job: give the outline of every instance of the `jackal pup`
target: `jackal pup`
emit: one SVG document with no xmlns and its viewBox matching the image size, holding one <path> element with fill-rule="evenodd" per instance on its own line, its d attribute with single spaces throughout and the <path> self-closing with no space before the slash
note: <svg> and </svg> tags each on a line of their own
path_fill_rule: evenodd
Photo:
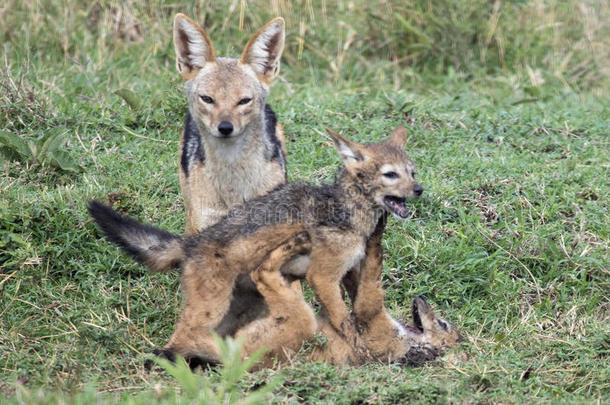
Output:
<svg viewBox="0 0 610 405">
<path fill-rule="evenodd" d="M 268 314 L 238 330 L 236 337 L 244 337 L 243 356 L 247 357 L 262 348 L 268 349 L 256 368 L 269 367 L 278 362 L 283 364 L 301 348 L 303 341 L 312 337 L 316 333 L 326 336 L 326 343 L 314 348 L 309 355 L 310 359 L 327 362 L 336 365 L 360 365 L 371 362 L 396 362 L 414 367 L 435 358 L 446 350 L 455 346 L 462 338 L 456 328 L 448 321 L 437 316 L 422 296 L 415 298 L 412 305 L 413 325 L 408 325 L 390 316 L 383 305 L 384 293 L 381 287 L 382 257 L 381 241 L 386 218 L 381 218 L 374 233 L 367 241 L 366 256 L 357 274 L 359 281 L 352 312 L 358 336 L 340 336 L 322 314 L 316 318 L 300 292 L 294 290 L 280 273 L 280 267 L 295 254 L 296 250 L 307 251 L 311 248 L 310 240 L 301 234 L 296 236 L 272 251 L 262 265 L 251 274 L 268 307 Z M 355 345 L 354 340 L 362 340 L 364 349 Z"/>
<path fill-rule="evenodd" d="M 190 358 L 200 358 L 212 361 L 218 360 L 219 353 L 210 332 L 219 327 L 228 310 L 236 280 L 239 275 L 250 273 L 259 266 L 270 252 L 297 232 L 307 231 L 312 238 L 310 254 L 296 256 L 282 268 L 283 274 L 295 277 L 305 277 L 318 297 L 332 327 L 341 334 L 355 333 L 340 288 L 341 278 L 364 257 L 366 241 L 373 232 L 384 210 L 401 219 L 411 216 L 405 205 L 405 198 L 421 196 L 423 189 L 415 180 L 415 167 L 403 150 L 406 139 L 406 128 L 398 127 L 385 142 L 364 145 L 353 142 L 329 130 L 331 136 L 344 162 L 344 167 L 332 184 L 317 186 L 306 184 L 285 184 L 232 210 L 219 222 L 193 236 L 182 238 L 122 216 L 100 203 L 94 201 L 89 204 L 89 211 L 108 238 L 137 260 L 159 272 L 178 265 L 182 268 L 183 310 L 175 331 L 165 349 Z"/>
<path fill-rule="evenodd" d="M 360 365 L 373 361 L 388 363 L 396 362 L 412 366 L 420 365 L 426 361 L 432 360 L 448 349 L 455 347 L 462 337 L 455 327 L 448 321 L 437 316 L 423 296 L 416 297 L 412 304 L 413 326 L 391 317 L 383 305 L 384 292 L 381 286 L 382 260 L 383 254 L 381 242 L 386 218 L 381 218 L 374 232 L 367 242 L 365 257 L 358 273 L 359 279 L 358 288 L 353 307 L 353 315 L 358 336 L 363 342 L 365 347 L 365 351 L 353 345 L 353 336 L 340 336 L 324 317 L 318 320 L 318 332 L 327 336 L 327 344 L 315 349 L 311 356 L 312 360 L 322 360 L 338 365 Z"/>
<path fill-rule="evenodd" d="M 189 108 L 181 140 L 179 178 L 185 205 L 187 235 L 194 234 L 200 230 L 215 223 L 231 209 L 249 199 L 266 193 L 286 180 L 284 135 L 273 111 L 266 101 L 270 84 L 279 72 L 285 34 L 284 20 L 279 17 L 272 20 L 252 36 L 239 59 L 216 57 L 212 43 L 202 28 L 183 14 L 177 14 L 174 21 L 174 41 L 177 69 L 186 81 L 185 87 Z"/>
</svg>

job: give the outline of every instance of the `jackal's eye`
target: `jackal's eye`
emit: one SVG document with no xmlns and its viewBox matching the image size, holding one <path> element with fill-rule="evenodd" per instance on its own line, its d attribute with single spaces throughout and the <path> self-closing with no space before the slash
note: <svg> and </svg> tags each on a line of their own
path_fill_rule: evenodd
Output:
<svg viewBox="0 0 610 405">
<path fill-rule="evenodd" d="M 245 97 L 241 99 L 240 99 L 237 105 L 244 105 L 250 103 L 250 102 L 252 99 L 253 98 Z"/>
<path fill-rule="evenodd" d="M 448 326 L 445 322 L 441 320 L 437 320 L 438 323 L 441 328 L 446 331 L 448 330 Z"/>
<path fill-rule="evenodd" d="M 399 177 L 399 175 L 397 173 L 393 171 L 391 171 L 383 173 L 383 176 L 389 179 L 395 179 Z"/>
<path fill-rule="evenodd" d="M 201 95 L 200 97 L 203 102 L 207 104 L 214 104 L 214 100 L 210 97 L 206 95 Z"/>
<path fill-rule="evenodd" d="M 416 172 L 415 171 L 411 171 L 411 175 L 414 179 L 416 175 Z"/>
</svg>

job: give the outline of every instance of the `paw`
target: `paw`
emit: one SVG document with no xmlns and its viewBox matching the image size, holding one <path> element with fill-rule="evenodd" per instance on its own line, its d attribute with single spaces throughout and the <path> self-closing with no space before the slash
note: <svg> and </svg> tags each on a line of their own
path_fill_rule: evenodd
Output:
<svg viewBox="0 0 610 405">
<path fill-rule="evenodd" d="M 154 349 L 152 352 L 153 355 L 167 360 L 173 363 L 175 362 L 175 355 L 172 349 Z M 146 371 L 150 371 L 155 365 L 156 363 L 151 359 L 147 359 L 144 363 L 144 367 Z"/>
<path fill-rule="evenodd" d="M 355 337 L 358 335 L 355 322 L 349 317 L 346 317 L 340 324 L 340 328 L 339 333 L 344 337 L 349 337 L 347 336 Z"/>
<path fill-rule="evenodd" d="M 359 358 L 370 358 L 371 354 L 365 342 L 361 337 L 362 330 L 361 328 L 367 326 L 360 324 L 356 323 L 351 317 L 344 320 L 341 324 L 341 329 L 340 333 L 342 338 L 353 348 L 354 353 L 358 353 Z"/>
<path fill-rule="evenodd" d="M 259 292 L 265 297 L 273 292 L 283 288 L 284 284 L 283 281 L 283 277 L 279 271 L 279 266 L 267 266 L 263 265 L 251 273 L 251 277 Z"/>
<path fill-rule="evenodd" d="M 212 368 L 218 364 L 218 361 L 194 355 L 188 355 L 184 357 L 186 362 L 189 366 L 192 371 L 201 365 L 202 369 L 207 367 Z M 152 351 L 152 354 L 156 356 L 167 360 L 172 363 L 175 363 L 176 357 L 175 352 L 171 349 L 156 349 Z M 156 363 L 151 359 L 147 359 L 144 363 L 145 371 L 150 371 L 154 367 Z"/>
<path fill-rule="evenodd" d="M 309 253 L 311 250 L 311 240 L 309 235 L 306 231 L 296 234 L 271 251 L 266 261 L 262 263 L 262 264 L 257 271 L 270 272 L 277 272 L 279 277 L 279 270 L 282 265 L 296 255 L 305 254 Z M 254 276 L 253 279 L 256 283 L 256 279 Z"/>
<path fill-rule="evenodd" d="M 275 270 L 273 267 L 267 266 L 263 264 L 253 271 L 250 275 L 251 279 L 258 289 L 261 284 L 267 284 L 269 280 L 273 278 L 273 276 L 265 273 L 271 273 Z"/>
<path fill-rule="evenodd" d="M 212 369 L 220 363 L 213 359 L 207 358 L 200 356 L 185 356 L 185 360 L 193 372 L 198 366 L 205 370 L 207 368 Z"/>
</svg>

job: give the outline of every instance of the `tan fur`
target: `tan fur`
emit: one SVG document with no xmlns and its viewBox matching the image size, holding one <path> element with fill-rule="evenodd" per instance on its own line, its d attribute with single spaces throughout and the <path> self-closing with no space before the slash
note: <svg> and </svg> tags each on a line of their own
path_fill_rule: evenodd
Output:
<svg viewBox="0 0 610 405">
<path fill-rule="evenodd" d="M 242 354 L 244 358 L 263 348 L 268 350 L 259 362 L 256 368 L 270 367 L 277 361 L 284 362 L 292 357 L 301 347 L 304 341 L 312 337 L 316 330 L 316 321 L 314 312 L 308 304 L 304 301 L 300 285 L 295 286 L 287 281 L 280 273 L 280 267 L 296 254 L 310 253 L 311 245 L 309 235 L 301 232 L 271 252 L 268 259 L 263 262 L 251 275 L 260 293 L 264 296 L 269 311 L 264 318 L 253 321 L 236 333 L 236 338 L 244 338 Z"/>
<path fill-rule="evenodd" d="M 279 140 L 281 144 L 282 150 L 285 157 L 287 154 L 286 139 L 284 131 L 282 124 L 278 122 L 276 125 L 276 136 Z"/>
<path fill-rule="evenodd" d="M 278 185 L 285 182 L 285 177 L 280 165 L 275 162 L 267 163 L 246 159 L 229 167 L 223 165 L 219 158 L 218 163 L 209 161 L 207 165 L 197 164 L 193 168 L 189 176 L 185 176 L 183 171 L 178 172 L 185 208 L 186 224 L 185 235 L 193 235 L 205 228 L 218 222 L 231 208 L 242 203 L 247 200 L 264 194 Z"/>
<path fill-rule="evenodd" d="M 301 347 L 303 340 L 313 336 L 314 331 L 326 337 L 326 344 L 313 349 L 309 356 L 311 360 L 327 362 L 336 365 L 361 365 L 371 362 L 392 362 L 417 363 L 420 356 L 416 350 L 431 351 L 439 354 L 456 345 L 462 338 L 453 325 L 437 317 L 427 303 L 419 297 L 414 301 L 423 324 L 422 333 L 407 329 L 389 315 L 383 305 L 384 295 L 381 285 L 382 257 L 381 239 L 384 226 L 383 218 L 367 243 L 366 256 L 362 263 L 357 295 L 354 303 L 353 316 L 358 328 L 358 335 L 340 335 L 324 315 L 314 318 L 311 309 L 306 303 L 300 291 L 296 292 L 283 280 L 279 272 L 282 261 L 288 258 L 283 245 L 270 254 L 270 258 L 252 276 L 267 303 L 269 313 L 265 318 L 255 321 L 239 331 L 236 336 L 244 338 L 243 356 L 247 357 L 263 347 L 269 350 L 257 368 L 270 367 L 276 360 L 283 364 L 290 356 L 286 353 L 293 353 Z M 439 321 L 445 322 L 447 330 L 441 329 Z M 358 340 L 362 341 L 364 347 L 354 344 Z M 287 249 L 296 249 L 293 245 Z M 279 326 L 278 319 L 283 320 Z"/>
<path fill-rule="evenodd" d="M 412 198 L 420 196 L 414 192 L 419 186 L 414 178 L 414 166 L 411 160 L 407 158 L 402 149 L 406 140 L 406 128 L 397 127 L 386 142 L 367 145 L 361 145 L 346 139 L 329 129 L 329 133 L 341 155 L 348 173 L 360 181 L 354 181 L 353 187 L 362 188 L 369 201 L 358 201 L 355 196 L 351 210 L 359 218 L 358 231 L 339 235 L 334 232 L 325 235 L 321 238 L 326 245 L 319 254 L 312 258 L 307 276 L 307 280 L 324 306 L 325 314 L 330 322 L 340 333 L 354 331 L 341 293 L 340 283 L 348 271 L 358 264 L 364 256 L 364 245 L 362 241 L 367 239 L 375 227 L 378 217 L 359 213 L 360 207 L 371 203 L 370 198 L 379 206 L 383 206 L 384 195 L 392 195 L 404 198 Z M 384 170 L 391 170 L 399 174 L 397 179 L 386 179 L 383 175 Z M 346 192 L 358 197 L 363 193 L 347 188 Z"/>
<path fill-rule="evenodd" d="M 380 211 L 372 210 L 373 206 L 383 206 L 384 196 L 389 195 L 405 198 L 417 196 L 414 190 L 421 187 L 414 180 L 413 164 L 403 151 L 406 130 L 399 126 L 386 142 L 364 145 L 350 141 L 329 130 L 344 161 L 345 172 L 339 186 L 344 203 L 353 219 L 344 231 L 340 232 L 334 227 L 317 227 L 308 224 L 301 229 L 309 231 L 312 239 L 309 260 L 304 263 L 305 269 L 298 268 L 294 259 L 285 264 L 281 271 L 298 277 L 304 274 L 323 306 L 323 315 L 339 336 L 349 336 L 356 346 L 360 346 L 359 338 L 340 291 L 341 280 L 348 271 L 359 263 L 365 254 L 365 242 L 375 229 Z M 280 239 L 272 239 L 268 236 L 247 237 L 235 235 L 230 242 L 229 253 L 224 252 L 222 261 L 212 257 L 215 247 L 202 243 L 191 250 L 183 264 L 182 284 L 184 292 L 184 308 L 175 332 L 166 348 L 182 355 L 202 357 L 208 359 L 218 359 L 218 353 L 210 333 L 221 321 L 229 307 L 236 278 L 253 270 L 251 258 L 254 252 L 261 250 L 267 252 L 279 244 Z M 260 230 L 257 234 L 276 236 L 281 229 L 290 229 L 289 225 L 277 225 Z M 388 169 L 400 174 L 395 179 L 387 179 L 384 174 Z M 303 213 L 316 209 L 313 205 L 301 207 Z M 270 197 L 268 208 L 261 204 L 261 209 L 273 209 Z M 288 234 L 279 233 L 284 240 Z M 244 263 L 238 258 L 249 258 Z M 315 212 L 306 215 L 319 215 Z"/>
<path fill-rule="evenodd" d="M 423 347 L 439 352 L 455 347 L 462 338 L 453 325 L 447 321 L 436 317 L 429 305 L 419 296 L 413 303 L 418 306 L 418 312 L 423 322 L 423 330 L 421 334 L 407 329 L 389 315 L 388 311 L 383 307 L 384 293 L 381 286 L 382 254 L 381 241 L 384 227 L 381 221 L 376 230 L 367 243 L 367 251 L 361 267 L 360 280 L 353 308 L 353 315 L 360 339 L 364 342 L 365 350 L 353 345 L 354 336 L 340 337 L 326 319 L 318 319 L 318 332 L 327 336 L 328 341 L 324 346 L 315 349 L 311 355 L 312 360 L 324 361 L 339 365 L 360 365 L 373 361 L 385 362 L 410 361 L 406 356 L 409 351 L 415 347 Z M 438 323 L 439 319 L 447 325 L 447 330 L 442 329 Z"/>
<path fill-rule="evenodd" d="M 178 14 L 174 21 L 174 40 L 177 68 L 186 81 L 185 87 L 189 106 L 189 115 L 180 140 L 179 159 L 179 177 L 185 209 L 186 225 L 184 233 L 188 236 L 216 223 L 233 208 L 252 198 L 262 195 L 286 181 L 286 146 L 282 126 L 277 122 L 273 130 L 274 113 L 266 104 L 268 87 L 279 72 L 280 60 L 284 45 L 284 21 L 280 18 L 273 19 L 252 36 L 239 59 L 216 57 L 212 42 L 202 28 L 183 14 Z M 218 333 L 232 330 L 239 326 L 241 318 L 254 316 L 265 303 L 254 300 L 250 306 L 233 304 Z M 244 299 L 256 296 L 256 292 L 249 291 L 252 287 L 247 276 L 239 279 L 234 293 Z M 227 136 L 220 133 L 220 124 L 229 122 L 234 130 Z"/>
<path fill-rule="evenodd" d="M 181 166 L 179 175 L 186 216 L 186 235 L 191 235 L 215 223 L 231 209 L 249 199 L 266 193 L 276 186 L 285 182 L 284 162 L 286 151 L 285 139 L 280 123 L 275 126 L 275 136 L 281 146 L 283 156 L 275 160 L 271 158 L 273 146 L 265 136 L 266 129 L 263 120 L 268 87 L 279 72 L 280 58 L 284 45 L 284 20 L 278 17 L 272 20 L 251 37 L 240 59 L 216 57 L 211 40 L 201 27 L 183 14 L 177 14 L 174 21 L 174 39 L 177 69 L 186 81 L 186 89 L 190 113 L 199 131 L 205 156 L 203 161 L 188 159 L 189 165 L 188 170 Z M 218 129 L 221 122 L 230 122 L 234 129 L 229 137 L 223 136 Z M 183 159 L 186 130 L 181 137 L 179 159 Z M 207 98 L 214 103 L 204 103 L 202 96 Z M 248 103 L 240 104 L 244 99 L 252 99 Z"/>
<path fill-rule="evenodd" d="M 259 267 L 268 256 L 270 250 L 284 243 L 294 235 L 305 230 L 301 224 L 285 225 L 263 228 L 251 235 L 236 238 L 227 244 L 217 244 L 209 243 L 204 247 L 197 247 L 198 255 L 190 258 L 184 263 L 181 282 L 183 289 L 183 306 L 181 315 L 174 333 L 165 347 L 187 358 L 197 356 L 212 361 L 219 361 L 219 350 L 211 334 L 215 327 L 219 325 L 229 308 L 233 287 L 238 274 L 247 274 Z M 239 272 L 233 271 L 240 268 Z"/>
<path fill-rule="evenodd" d="M 319 299 L 324 316 L 341 337 L 351 337 L 355 346 L 360 346 L 354 324 L 341 295 L 340 282 L 347 272 L 358 266 L 366 251 L 366 242 L 375 229 L 379 218 L 386 212 L 407 219 L 406 198 L 419 196 L 423 190 L 414 179 L 414 165 L 403 150 L 406 130 L 399 126 L 385 142 L 364 145 L 350 141 L 329 130 L 345 165 L 332 184 L 316 186 L 308 184 L 284 184 L 265 195 L 249 200 L 235 209 L 218 223 L 190 237 L 179 238 L 164 231 L 122 216 L 98 203 L 90 205 L 90 211 L 109 239 L 140 261 L 161 270 L 160 266 L 150 263 L 158 258 L 173 258 L 168 264 L 178 264 L 182 267 L 183 310 L 174 334 L 164 350 L 188 357 L 217 362 L 219 353 L 210 333 L 222 326 L 231 305 L 233 293 L 240 284 L 238 279 L 243 279 L 260 265 L 267 254 L 297 232 L 307 231 L 311 237 L 311 252 L 306 255 L 298 255 L 284 264 L 281 269 L 282 274 L 295 278 L 306 278 Z M 179 259 L 174 257 L 176 239 L 179 239 L 182 255 Z"/>
</svg>

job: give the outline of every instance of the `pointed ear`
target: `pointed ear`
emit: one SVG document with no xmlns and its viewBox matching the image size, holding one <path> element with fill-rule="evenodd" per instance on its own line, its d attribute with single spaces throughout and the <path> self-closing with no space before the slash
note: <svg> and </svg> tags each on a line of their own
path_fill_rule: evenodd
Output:
<svg viewBox="0 0 610 405">
<path fill-rule="evenodd" d="M 185 80 L 193 79 L 207 62 L 214 62 L 216 59 L 213 46 L 210 39 L 201 27 L 189 18 L 183 14 L 176 14 L 174 21 L 174 44 L 176 55 L 176 67 Z"/>
<path fill-rule="evenodd" d="M 387 141 L 389 143 L 401 149 L 405 146 L 407 139 L 407 131 L 405 127 L 403 126 L 398 126 L 391 134 Z"/>
<path fill-rule="evenodd" d="M 427 302 L 424 297 L 420 295 L 414 299 L 413 304 L 413 317 L 416 324 L 419 323 L 419 327 L 423 327 L 424 331 L 432 328 L 436 318 L 434 313 L 431 307 Z"/>
<path fill-rule="evenodd" d="M 344 162 L 345 164 L 360 162 L 365 160 L 365 156 L 361 153 L 361 145 L 351 141 L 341 136 L 329 128 L 325 128 L 331 137 L 334 142 L 335 146 Z"/>
<path fill-rule="evenodd" d="M 280 59 L 283 51 L 285 38 L 285 23 L 283 18 L 277 17 L 272 20 L 251 37 L 243 52 L 241 59 L 241 63 L 250 65 L 262 82 L 268 85 L 279 74 L 280 66 Z"/>
</svg>

